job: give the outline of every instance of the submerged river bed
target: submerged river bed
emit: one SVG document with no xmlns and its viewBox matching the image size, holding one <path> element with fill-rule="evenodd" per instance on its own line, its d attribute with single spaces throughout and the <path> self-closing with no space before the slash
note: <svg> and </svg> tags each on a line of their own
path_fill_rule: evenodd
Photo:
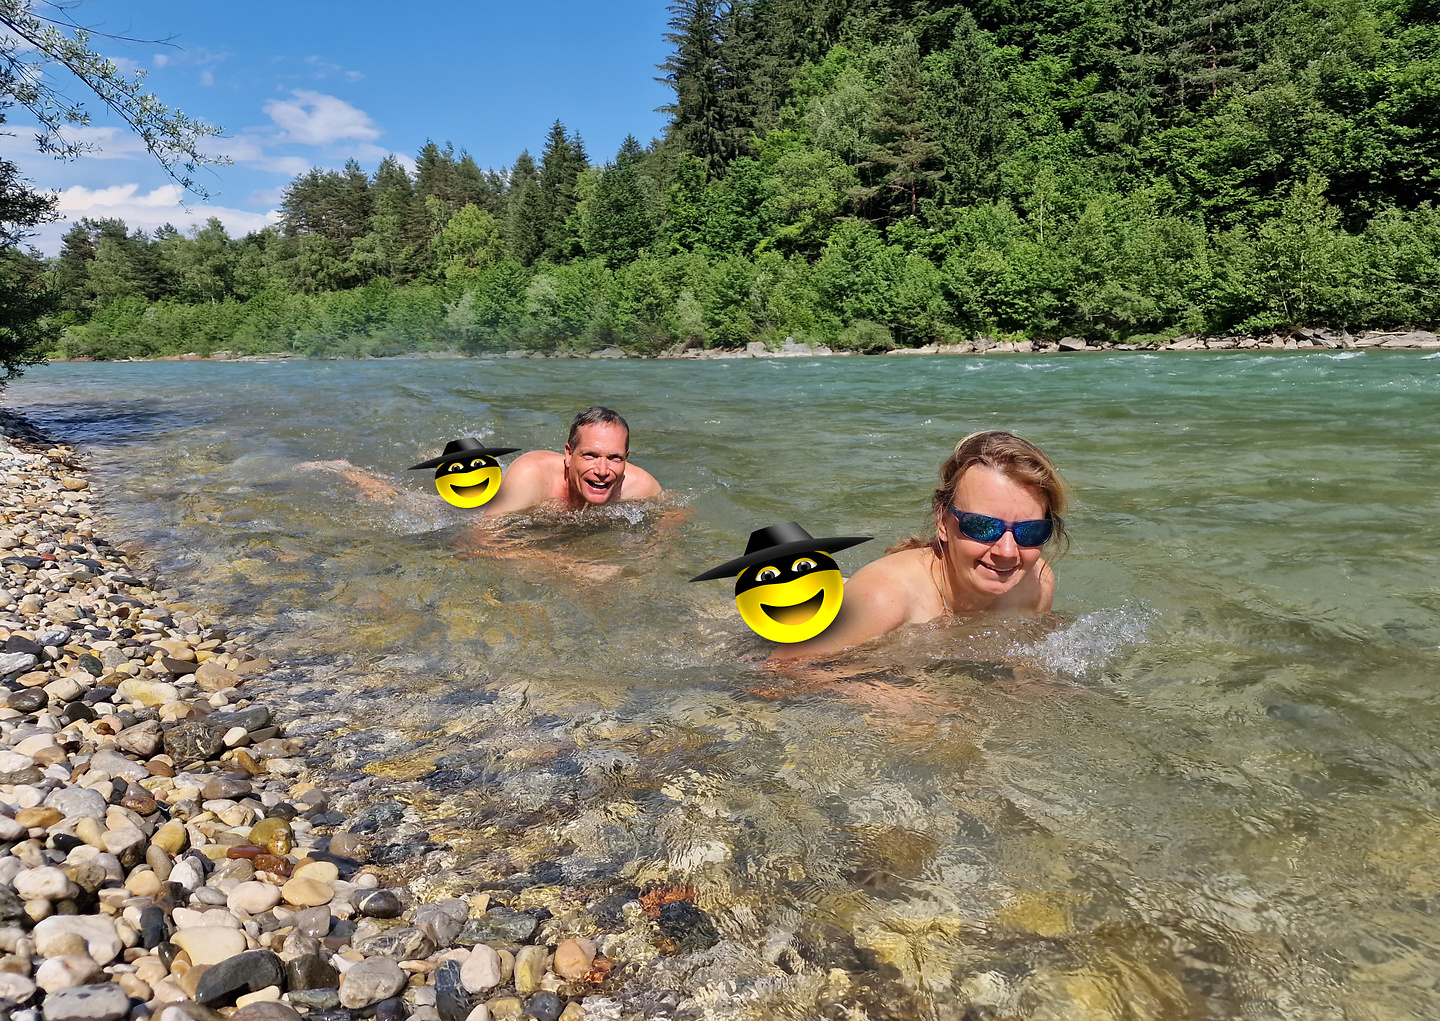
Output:
<svg viewBox="0 0 1440 1021">
<path fill-rule="evenodd" d="M 650 1016 L 853 1017 L 1397 1019 L 1440 1016 L 1440 581 L 1440 356 L 1367 351 L 1216 357 L 1205 353 L 714 362 L 441 361 L 60 365 L 30 370 L 7 399 L 41 426 L 91 451 L 116 539 L 137 538 L 170 585 L 251 632 L 255 646 L 295 668 L 276 693 L 316 758 L 395 829 L 380 855 L 437 895 L 487 888 L 521 906 L 682 894 L 705 912 L 675 930 L 674 951 L 634 965 L 630 1006 Z M 1058 562 L 1057 613 L 1043 621 L 967 620 L 904 630 L 826 675 L 765 672 L 767 647 L 739 621 L 727 582 L 689 585 L 687 579 L 740 553 L 752 528 L 795 519 L 813 534 L 877 536 L 836 556 L 847 575 L 924 525 L 936 468 L 962 434 L 1009 427 L 1044 446 L 1076 489 L 1072 550 Z M 573 412 L 597 402 L 630 419 L 633 457 L 671 492 L 663 505 L 582 515 L 533 515 L 491 527 L 442 502 L 416 464 L 460 435 L 506 446 L 559 448 Z M 334 471 L 344 460 L 400 491 L 395 498 Z"/>
</svg>

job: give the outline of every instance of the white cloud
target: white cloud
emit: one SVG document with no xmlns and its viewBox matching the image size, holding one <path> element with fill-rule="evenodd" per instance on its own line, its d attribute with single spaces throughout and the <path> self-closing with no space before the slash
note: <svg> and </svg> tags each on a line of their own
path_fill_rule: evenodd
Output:
<svg viewBox="0 0 1440 1021">
<path fill-rule="evenodd" d="M 113 126 L 85 126 L 65 125 L 60 128 L 60 134 L 64 141 L 91 147 L 80 154 L 82 158 L 104 160 L 133 159 L 145 153 L 143 141 L 131 131 Z M 35 126 L 20 124 L 14 126 L 19 130 L 33 133 L 22 138 L 15 132 L 7 131 L 0 135 L 0 153 L 17 156 L 34 154 L 36 150 L 33 134 L 40 130 Z"/>
<path fill-rule="evenodd" d="M 273 99 L 265 103 L 264 110 L 283 132 L 282 141 L 313 145 L 323 145 L 342 140 L 372 140 L 380 136 L 380 131 L 365 112 L 336 97 L 309 90 L 291 90 L 292 100 Z"/>
<path fill-rule="evenodd" d="M 201 84 L 205 86 L 214 86 L 214 75 L 210 70 L 206 69 L 201 72 L 200 79 Z"/>
<path fill-rule="evenodd" d="M 370 143 L 361 143 L 350 147 L 346 151 L 346 156 L 364 162 L 379 162 L 393 153 L 389 149 Z"/>
<path fill-rule="evenodd" d="M 226 156 L 236 163 L 275 173 L 281 173 L 291 176 L 305 172 L 311 167 L 311 161 L 299 156 L 270 156 L 265 151 L 267 144 L 273 144 L 272 140 L 249 134 L 243 134 L 234 137 L 219 139 L 214 145 L 220 155 Z"/>
<path fill-rule="evenodd" d="M 251 193 L 247 200 L 252 205 L 261 205 L 273 207 L 278 206 L 283 199 L 286 186 L 270 189 L 258 190 Z"/>
<path fill-rule="evenodd" d="M 197 203 L 188 206 L 182 205 L 183 191 L 177 184 L 166 184 L 145 192 L 134 182 L 96 189 L 74 186 L 57 193 L 57 207 L 65 219 L 41 228 L 31 243 L 51 255 L 59 251 L 61 239 L 69 224 L 82 218 L 119 218 L 131 229 L 152 230 L 167 223 L 183 229 L 205 223 L 212 216 L 221 220 L 233 236 L 239 236 L 279 221 L 279 211 L 275 209 L 262 213 Z"/>
<path fill-rule="evenodd" d="M 170 62 L 170 56 L 166 54 L 155 54 L 152 59 L 155 67 L 159 68 L 163 68 Z"/>
</svg>

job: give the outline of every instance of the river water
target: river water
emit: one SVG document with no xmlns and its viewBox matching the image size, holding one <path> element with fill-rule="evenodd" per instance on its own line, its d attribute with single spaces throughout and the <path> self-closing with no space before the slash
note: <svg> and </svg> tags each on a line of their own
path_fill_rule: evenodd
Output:
<svg viewBox="0 0 1440 1021">
<path fill-rule="evenodd" d="M 1151 354 L 693 362 L 459 361 L 65 364 L 33 369 L 10 389 L 10 403 L 94 453 L 116 538 L 136 538 L 185 598 L 241 621 L 294 670 L 276 693 L 323 761 L 365 799 L 398 801 L 408 812 L 387 851 L 397 863 L 426 850 L 424 884 L 519 889 L 517 904 L 563 885 L 599 894 L 688 884 L 721 942 L 631 967 L 635 988 L 678 991 L 690 1008 L 715 1017 L 815 1017 L 836 1002 L 873 1017 L 1393 1019 L 1440 1015 L 1440 357 L 1405 351 L 1273 354 Z M 923 524 L 936 466 L 963 433 L 1003 426 L 1043 445 L 1074 485 L 1073 548 L 1058 563 L 1056 615 L 1044 621 L 969 620 L 905 630 L 826 675 L 773 676 L 760 665 L 769 648 L 739 622 L 727 581 L 688 585 L 687 578 L 742 552 L 750 529 L 794 519 L 816 535 L 874 534 L 877 540 L 836 555 L 847 575 Z M 508 446 L 559 448 L 572 412 L 594 402 L 617 407 L 632 423 L 633 457 L 672 493 L 662 507 L 519 519 L 497 530 L 442 502 L 414 464 L 459 435 Z M 308 463 L 343 459 L 399 489 L 393 500 Z"/>
</svg>

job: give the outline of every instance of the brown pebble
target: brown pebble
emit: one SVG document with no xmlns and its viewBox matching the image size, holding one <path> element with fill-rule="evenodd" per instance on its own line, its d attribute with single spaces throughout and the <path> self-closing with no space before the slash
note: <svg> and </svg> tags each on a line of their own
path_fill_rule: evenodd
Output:
<svg viewBox="0 0 1440 1021">
<path fill-rule="evenodd" d="M 356 834 L 346 832 L 334 834 L 330 839 L 329 850 L 332 854 L 353 859 L 359 859 L 362 853 L 363 845 L 360 837 Z"/>
<path fill-rule="evenodd" d="M 257 870 L 269 872 L 289 877 L 293 867 L 287 858 L 269 853 L 260 853 L 254 857 L 254 863 Z"/>
<path fill-rule="evenodd" d="M 251 775 L 258 775 L 263 771 L 263 767 L 247 752 L 243 749 L 236 748 L 234 752 L 234 759 L 237 765 L 247 773 Z"/>
<path fill-rule="evenodd" d="M 68 762 L 68 756 L 63 748 L 56 746 L 39 749 L 31 757 L 39 766 L 46 766 Z"/>
<path fill-rule="evenodd" d="M 169 762 L 158 758 L 152 759 L 146 763 L 146 767 L 152 776 L 169 777 L 175 777 L 175 767 Z"/>
<path fill-rule="evenodd" d="M 263 848 L 250 844 L 236 844 L 227 849 L 226 854 L 226 858 L 239 859 L 253 859 L 265 852 Z"/>
<path fill-rule="evenodd" d="M 53 807 L 37 807 L 33 808 L 22 809 L 15 813 L 15 821 L 28 828 L 47 828 L 59 822 L 63 819 L 62 813 Z"/>
<path fill-rule="evenodd" d="M 138 796 L 128 793 L 121 801 L 122 806 L 142 816 L 149 816 L 158 810 L 158 804 L 154 799 L 147 796 Z"/>
</svg>

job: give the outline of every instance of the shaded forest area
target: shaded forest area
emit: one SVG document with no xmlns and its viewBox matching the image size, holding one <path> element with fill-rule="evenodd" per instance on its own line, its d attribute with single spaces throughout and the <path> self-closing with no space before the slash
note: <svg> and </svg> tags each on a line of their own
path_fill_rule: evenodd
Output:
<svg viewBox="0 0 1440 1021">
<path fill-rule="evenodd" d="M 1433 0 L 985 0 L 966 5 L 920 0 L 682 0 L 672 6 L 671 56 L 661 70 L 675 92 L 667 134 L 644 147 L 632 137 L 603 163 L 557 121 L 540 149 L 501 171 L 483 170 L 462 150 L 427 144 L 411 170 L 392 157 L 375 169 L 311 170 L 287 186 L 279 225 L 235 239 L 216 221 L 190 233 L 129 231 L 121 221 L 79 222 L 66 235 L 62 254 L 41 268 L 61 300 L 59 354 L 105 358 L 212 351 L 383 354 L 447 346 L 464 350 L 725 347 L 792 336 L 857 351 L 967 339 L 1078 337 L 1159 343 L 1183 332 L 1262 332 L 1300 326 L 1420 326 L 1440 317 L 1440 9 Z"/>
</svg>

